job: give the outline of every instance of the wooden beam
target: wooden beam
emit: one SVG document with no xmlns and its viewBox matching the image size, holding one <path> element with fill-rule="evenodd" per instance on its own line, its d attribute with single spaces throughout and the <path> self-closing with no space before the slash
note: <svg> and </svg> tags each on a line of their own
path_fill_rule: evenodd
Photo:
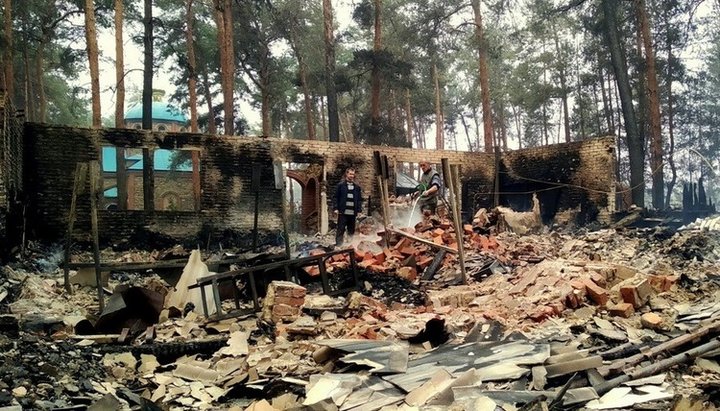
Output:
<svg viewBox="0 0 720 411">
<path fill-rule="evenodd" d="M 104 292 L 101 279 L 102 273 L 100 262 L 98 215 L 97 205 L 101 191 L 101 186 L 100 182 L 101 176 L 99 164 L 97 160 L 93 160 L 90 164 L 89 168 L 90 190 L 91 233 L 92 231 L 93 249 L 94 263 L 96 275 L 96 280 L 98 296 L 98 300 L 100 312 L 104 311 Z"/>
<path fill-rule="evenodd" d="M 450 172 L 451 190 L 453 214 L 453 218 L 455 227 L 456 239 L 458 246 L 458 252 L 461 274 L 462 283 L 467 285 L 467 277 L 465 263 L 463 235 L 464 234 L 462 225 L 460 209 L 461 207 L 459 174 L 458 165 L 449 165 L 448 159 L 443 159 L 444 165 L 447 164 L 448 171 Z"/>
<path fill-rule="evenodd" d="M 76 218 L 77 198 L 84 190 L 85 178 L 87 174 L 87 163 L 77 163 L 76 166 L 70 208 L 68 216 L 68 230 L 67 228 L 64 256 L 64 278 L 65 288 L 68 293 L 72 294 L 73 290 L 69 280 L 70 262 L 70 252 L 72 241 L 72 234 Z"/>
</svg>

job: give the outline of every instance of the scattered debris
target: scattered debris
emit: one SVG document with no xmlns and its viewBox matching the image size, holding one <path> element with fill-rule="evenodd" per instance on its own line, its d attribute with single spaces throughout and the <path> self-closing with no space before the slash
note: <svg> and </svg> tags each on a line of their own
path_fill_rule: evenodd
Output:
<svg viewBox="0 0 720 411">
<path fill-rule="evenodd" d="M 638 229 L 534 233 L 541 229 L 538 204 L 529 214 L 497 210 L 477 212 L 472 225 L 461 226 L 463 244 L 457 244 L 454 225 L 444 218 L 425 219 L 409 230 L 366 231 L 349 252 L 329 253 L 320 240 L 302 245 L 301 258 L 325 255 L 326 276 L 316 275 L 306 266 L 263 272 L 257 316 L 205 319 L 200 287 L 189 288 L 211 273 L 206 262 L 215 268 L 221 258 L 193 251 L 175 288 L 151 269 L 148 273 L 109 273 L 107 307 L 99 314 L 93 284 L 78 283 L 72 296 L 65 294 L 61 270 L 39 274 L 32 265 L 2 268 L 0 279 L 0 388 L 0 406 L 39 409 L 110 408 L 281 410 L 285 409 L 394 410 L 429 409 L 557 409 L 564 407 L 611 409 L 650 406 L 662 409 L 715 409 L 720 381 L 720 282 L 715 278 L 720 254 L 720 234 L 710 229 L 686 229 L 668 236 Z M 103 261 L 173 261 L 186 255 L 181 247 L 156 252 L 119 255 L 104 250 Z M 220 312 L 231 312 L 233 303 L 253 304 L 247 283 L 234 278 L 238 297 L 219 286 Z M 469 282 L 461 286 L 455 252 L 464 246 Z M 208 284 L 205 304 L 210 308 L 218 304 Z M 258 259 L 238 263 L 243 267 L 262 265 L 268 260 Z M 350 253 L 359 266 L 353 271 Z"/>
</svg>

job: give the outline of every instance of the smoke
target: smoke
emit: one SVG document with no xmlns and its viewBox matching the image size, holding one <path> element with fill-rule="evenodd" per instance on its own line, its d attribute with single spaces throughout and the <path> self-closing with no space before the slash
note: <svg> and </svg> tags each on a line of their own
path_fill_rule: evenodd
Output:
<svg viewBox="0 0 720 411">
<path fill-rule="evenodd" d="M 422 220 L 422 214 L 420 208 L 417 204 L 417 200 L 410 203 L 404 203 L 400 204 L 396 203 L 390 205 L 390 216 L 391 224 L 396 228 L 412 228 Z"/>
</svg>

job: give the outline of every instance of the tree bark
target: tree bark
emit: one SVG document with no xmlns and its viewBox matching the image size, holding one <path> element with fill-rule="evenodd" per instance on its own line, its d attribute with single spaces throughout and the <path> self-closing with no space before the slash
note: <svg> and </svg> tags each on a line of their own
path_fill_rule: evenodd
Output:
<svg viewBox="0 0 720 411">
<path fill-rule="evenodd" d="M 205 97 L 208 108 L 208 132 L 211 134 L 217 134 L 217 130 L 215 122 L 215 118 L 214 109 L 212 102 L 212 93 L 210 89 L 209 75 L 206 67 L 203 73 L 203 85 L 205 92 Z"/>
<path fill-rule="evenodd" d="M 263 58 L 263 61 L 260 72 L 261 106 L 262 130 L 263 137 L 272 135 L 272 123 L 270 115 L 270 93 L 269 89 L 270 85 L 269 70 L 268 63 L 269 65 L 269 59 L 266 54 L 266 58 Z M 269 54 L 269 49 L 265 52 Z"/>
<path fill-rule="evenodd" d="M 646 88 L 649 107 L 650 157 L 650 166 L 652 174 L 652 204 L 655 209 L 661 209 L 664 205 L 663 197 L 664 191 L 663 154 L 663 146 L 661 128 L 660 107 L 655 57 L 650 31 L 650 26 L 644 0 L 635 0 L 635 4 L 637 12 L 645 55 L 646 81 Z"/>
<path fill-rule="evenodd" d="M 124 0 L 115 0 L 114 9 L 115 47 L 115 54 L 116 58 L 115 65 L 116 84 L 115 123 L 116 128 L 125 128 L 124 113 L 125 96 L 124 69 L 124 45 L 123 40 Z M 116 184 L 118 204 L 117 205 L 119 210 L 126 210 L 128 197 L 127 184 L 127 178 L 125 158 L 125 147 L 115 146 L 116 172 Z"/>
<path fill-rule="evenodd" d="M 324 41 L 325 47 L 325 81 L 327 101 L 327 108 L 329 135 L 329 141 L 335 142 L 339 142 L 339 119 L 335 81 L 335 41 L 333 31 L 333 12 L 331 0 L 323 0 Z M 326 127 L 323 122 L 323 129 Z M 323 137 L 327 138 L 327 134 Z"/>
<path fill-rule="evenodd" d="M 143 83 L 142 106 L 142 128 L 145 130 L 152 130 L 153 121 L 152 117 L 153 75 L 153 27 L 152 0 L 144 0 L 144 34 L 143 38 L 144 44 L 144 64 Z M 151 148 L 144 147 L 142 150 L 143 166 L 143 203 L 144 211 L 148 213 L 153 213 L 155 209 L 154 196 L 154 154 Z"/>
<path fill-rule="evenodd" d="M 124 0 L 115 0 L 114 17 L 115 39 L 115 64 L 116 86 L 115 122 L 115 128 L 125 128 L 124 115 L 125 94 L 124 71 L 124 53 L 123 40 Z"/>
<path fill-rule="evenodd" d="M 25 79 L 24 77 L 24 110 L 27 121 L 35 121 L 35 115 L 34 110 L 30 110 L 30 102 L 33 94 L 31 80 L 31 73 L 28 52 L 28 46 L 22 50 Z"/>
<path fill-rule="evenodd" d="M 93 0 L 85 0 L 85 30 L 91 82 L 92 110 L 92 128 L 101 128 L 101 109 L 100 98 L 98 50 L 96 28 L 94 4 Z"/>
<path fill-rule="evenodd" d="M 500 136 L 500 142 L 502 145 L 503 152 L 508 150 L 507 128 L 506 124 L 505 111 L 504 103 L 502 103 L 500 107 L 500 112 L 498 122 L 499 120 Z"/>
<path fill-rule="evenodd" d="M 444 125 L 439 83 L 439 77 L 436 63 L 432 66 L 432 74 L 434 86 L 434 94 L 435 116 L 435 125 L 436 149 L 441 150 L 445 148 L 444 135 Z"/>
<path fill-rule="evenodd" d="M 605 86 L 605 82 L 604 71 L 601 66 L 599 74 L 599 81 L 600 85 L 603 104 L 603 112 L 605 116 L 607 127 L 608 132 L 614 134 L 612 135 L 617 135 L 615 125 L 614 125 L 611 101 L 610 102 L 611 96 L 608 92 L 606 96 Z"/>
<path fill-rule="evenodd" d="M 10 102 L 14 105 L 14 74 L 13 69 L 14 65 L 13 48 L 13 32 L 12 9 L 12 0 L 4 0 L 4 28 L 5 44 L 6 44 L 4 56 L 4 71 L 5 89 Z"/>
<path fill-rule="evenodd" d="M 565 142 L 571 142 L 571 136 L 569 116 L 568 98 L 569 92 L 567 84 L 567 78 L 563 62 L 559 62 L 559 67 L 558 71 L 561 89 L 562 108 L 564 119 L 564 128 Z M 556 53 L 556 57 L 560 59 L 561 51 L 557 31 L 553 30 Z"/>
<path fill-rule="evenodd" d="M 381 84 L 379 68 L 376 61 L 372 67 L 371 78 L 371 121 L 373 129 L 373 133 L 375 133 L 379 124 L 380 118 L 380 90 Z M 374 0 L 374 33 L 373 50 L 376 57 L 382 49 L 382 26 L 381 22 L 382 4 L 382 0 Z"/>
<path fill-rule="evenodd" d="M 297 37 L 296 28 L 298 24 L 296 20 L 290 23 L 291 27 L 289 29 L 290 44 L 298 63 L 300 81 L 304 99 L 304 107 L 306 120 L 307 136 L 309 140 L 316 140 L 312 100 L 307 78 L 307 65 L 301 52 Z"/>
<path fill-rule="evenodd" d="M 145 130 L 152 130 L 152 111 L 153 79 L 153 27 L 152 4 L 152 0 L 144 0 L 144 34 L 143 38 L 144 48 L 144 66 L 143 81 L 142 104 L 142 128 Z"/>
<path fill-rule="evenodd" d="M 217 26 L 221 65 L 221 79 L 223 95 L 224 129 L 224 134 L 229 135 L 234 135 L 234 106 L 233 102 L 234 82 L 234 54 L 233 45 L 232 0 L 214 0 L 216 11 L 216 22 Z"/>
<path fill-rule="evenodd" d="M 199 130 L 198 124 L 197 101 L 197 68 L 195 52 L 194 37 L 194 23 L 193 0 L 187 0 L 186 5 L 186 33 L 185 33 L 187 48 L 188 67 L 189 71 L 188 86 L 189 99 L 190 119 L 190 131 L 196 134 Z"/>
<path fill-rule="evenodd" d="M 412 109 L 410 97 L 410 91 L 406 87 L 405 92 L 405 107 L 406 129 L 407 134 L 406 136 L 409 147 L 412 147 L 413 133 L 413 124 Z"/>
<path fill-rule="evenodd" d="M 46 122 L 47 106 L 47 100 L 45 92 L 44 75 L 44 61 L 45 39 L 43 38 L 39 44 L 36 53 L 36 57 L 35 61 L 36 65 L 36 73 L 39 111 L 36 120 L 43 123 Z"/>
<path fill-rule="evenodd" d="M 644 207 L 644 150 L 643 143 L 639 133 L 635 115 L 626 61 L 620 42 L 615 12 L 617 8 L 617 0 L 601 0 L 605 21 L 606 37 L 619 92 L 627 137 L 630 165 L 630 180 L 633 203 L 639 207 Z"/>
<path fill-rule="evenodd" d="M 638 24 L 636 28 L 636 47 L 638 67 L 637 72 L 637 80 L 638 84 L 637 89 L 638 110 L 636 112 L 636 118 L 638 125 L 638 129 L 641 139 L 644 143 L 644 149 L 647 153 L 647 148 L 648 140 L 646 139 L 647 121 L 649 110 L 648 108 L 646 88 L 646 66 L 644 60 L 643 52 L 642 35 Z"/>
<path fill-rule="evenodd" d="M 669 32 L 666 39 L 667 43 L 667 65 L 666 82 L 668 89 L 668 107 L 667 111 L 668 115 L 668 129 L 669 145 L 668 160 L 672 175 L 671 179 L 667 184 L 667 191 L 665 199 L 665 208 L 670 210 L 672 193 L 677 180 L 677 172 L 674 160 L 674 113 L 672 87 L 673 78 L 672 73 L 672 62 L 673 58 L 672 47 L 672 41 Z"/>
<path fill-rule="evenodd" d="M 480 90 L 482 105 L 485 152 L 493 152 L 493 127 L 491 107 L 490 103 L 489 80 L 489 74 L 487 62 L 487 42 L 485 37 L 482 19 L 480 0 L 472 0 L 472 7 L 474 12 L 475 32 L 478 44 L 479 62 L 479 72 Z"/>
</svg>

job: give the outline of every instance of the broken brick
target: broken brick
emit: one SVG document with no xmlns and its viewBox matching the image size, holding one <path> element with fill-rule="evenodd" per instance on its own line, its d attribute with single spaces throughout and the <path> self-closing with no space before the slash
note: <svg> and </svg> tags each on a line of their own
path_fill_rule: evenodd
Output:
<svg viewBox="0 0 720 411">
<path fill-rule="evenodd" d="M 537 322 L 541 322 L 548 318 L 556 315 L 555 311 L 552 307 L 546 306 L 537 307 L 535 311 L 528 315 L 528 317 Z"/>
<path fill-rule="evenodd" d="M 630 317 L 635 311 L 632 304 L 623 302 L 615 305 L 609 308 L 610 315 L 626 318 Z"/>
<path fill-rule="evenodd" d="M 415 247 L 411 246 L 407 246 L 400 250 L 400 253 L 405 256 L 408 256 L 415 255 L 419 254 L 418 250 Z"/>
<path fill-rule="evenodd" d="M 586 288 L 587 293 L 592 300 L 597 304 L 601 306 L 605 306 L 609 300 L 609 295 L 606 289 L 599 286 L 589 279 L 585 279 L 583 282 Z"/>
<path fill-rule="evenodd" d="M 370 265 L 368 268 L 369 270 L 380 273 L 387 273 L 389 270 L 389 268 L 383 265 L 373 264 L 375 265 Z"/>
<path fill-rule="evenodd" d="M 586 287 L 583 281 L 579 280 L 571 280 L 569 283 L 572 287 L 578 290 L 580 290 L 584 292 L 586 291 Z"/>
<path fill-rule="evenodd" d="M 263 301 L 262 318 L 275 323 L 282 322 L 291 322 L 297 319 L 301 312 L 301 308 L 304 304 L 304 300 L 306 292 L 305 288 L 292 282 L 284 281 L 273 281 L 268 286 L 265 298 Z"/>
<path fill-rule="evenodd" d="M 632 304 L 636 309 L 647 303 L 652 293 L 652 288 L 647 280 L 643 280 L 639 283 L 634 285 L 628 285 L 620 287 L 620 293 L 623 301 Z"/>
<path fill-rule="evenodd" d="M 671 290 L 673 286 L 677 283 L 678 277 L 674 275 L 648 275 L 648 280 L 653 289 L 658 292 L 666 292 Z"/>
<path fill-rule="evenodd" d="M 374 259 L 367 259 L 369 260 L 364 260 L 358 263 L 358 267 L 365 269 L 369 268 L 370 266 L 375 264 L 375 263 Z"/>
<path fill-rule="evenodd" d="M 401 267 L 396 271 L 396 275 L 409 281 L 414 281 L 417 277 L 417 271 L 415 268 L 411 267 Z"/>
<path fill-rule="evenodd" d="M 654 329 L 662 329 L 664 321 L 659 315 L 652 312 L 648 312 L 641 316 L 641 323 L 645 328 Z"/>
<path fill-rule="evenodd" d="M 393 250 L 401 250 L 406 247 L 406 246 L 411 245 L 411 241 L 408 238 L 404 237 L 393 246 Z"/>
<path fill-rule="evenodd" d="M 384 252 L 382 252 L 375 254 L 373 257 L 375 261 L 376 264 L 383 264 L 386 260 L 386 256 Z"/>
<path fill-rule="evenodd" d="M 591 280 L 596 284 L 601 287 L 603 288 L 607 287 L 607 280 L 605 276 L 597 272 L 592 272 L 590 275 Z"/>
</svg>

